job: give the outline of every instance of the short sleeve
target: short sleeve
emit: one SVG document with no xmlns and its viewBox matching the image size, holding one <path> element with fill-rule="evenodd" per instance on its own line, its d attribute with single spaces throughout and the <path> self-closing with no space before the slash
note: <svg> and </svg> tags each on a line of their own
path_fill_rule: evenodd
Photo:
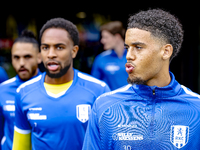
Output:
<svg viewBox="0 0 200 150">
<path fill-rule="evenodd" d="M 15 127 L 16 127 L 20 130 L 18 131 L 25 130 L 31 130 L 31 127 L 27 118 L 26 114 L 27 113 L 23 111 L 22 102 L 20 93 L 18 93 L 16 94 L 15 109 Z M 21 134 L 23 134 L 22 132 Z"/>
</svg>

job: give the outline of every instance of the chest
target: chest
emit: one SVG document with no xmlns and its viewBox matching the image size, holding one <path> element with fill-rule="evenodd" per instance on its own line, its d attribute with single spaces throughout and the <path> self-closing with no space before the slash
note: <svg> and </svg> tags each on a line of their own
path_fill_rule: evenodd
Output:
<svg viewBox="0 0 200 150">
<path fill-rule="evenodd" d="M 125 73 L 125 69 L 124 68 L 126 63 L 126 59 L 125 57 L 118 59 L 120 58 L 111 57 L 107 59 L 105 59 L 105 60 L 101 62 L 101 67 L 103 71 L 104 69 L 105 74 L 112 74 L 110 75 L 114 74 Z"/>
<path fill-rule="evenodd" d="M 50 130 L 54 130 L 57 128 L 66 128 L 75 127 L 79 125 L 84 125 L 88 121 L 91 110 L 92 105 L 95 98 L 93 95 L 81 96 L 81 92 L 79 93 L 70 92 L 70 94 L 65 93 L 62 97 L 54 98 L 50 96 L 44 95 L 42 92 L 37 94 L 34 99 L 32 96 L 27 97 L 23 103 L 23 109 L 30 124 L 32 128 L 36 130 L 38 129 L 43 130 L 43 131 L 47 129 Z"/>
<path fill-rule="evenodd" d="M 1 96 L 2 96 L 1 105 L 3 113 L 5 120 L 11 123 L 13 123 L 15 115 L 15 97 L 16 93 L 15 90 L 17 89 L 12 89 L 8 90 L 4 92 L 3 92 Z"/>
<path fill-rule="evenodd" d="M 100 130 L 101 138 L 106 139 L 105 142 L 110 148 L 116 149 L 114 148 L 119 147 L 122 149 L 143 149 L 147 148 L 154 149 L 156 146 L 156 149 L 167 149 L 186 148 L 191 147 L 196 145 L 190 144 L 193 140 L 193 143 L 196 139 L 199 143 L 200 139 L 196 135 L 200 133 L 200 127 L 199 129 L 200 122 L 198 118 L 200 117 L 200 111 L 189 106 L 181 104 L 175 104 L 177 105 L 169 104 L 165 104 L 147 105 L 142 103 L 138 103 L 135 106 L 134 103 L 125 103 L 127 104 L 117 105 L 112 107 L 105 112 L 101 119 L 100 124 Z M 107 124 L 106 130 L 104 127 L 105 123 Z M 107 133 L 107 137 L 102 133 Z"/>
</svg>

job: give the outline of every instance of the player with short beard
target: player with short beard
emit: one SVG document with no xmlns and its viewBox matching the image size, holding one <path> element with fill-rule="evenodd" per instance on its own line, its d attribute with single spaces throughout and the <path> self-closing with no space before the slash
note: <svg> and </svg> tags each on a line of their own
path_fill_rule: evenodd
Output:
<svg viewBox="0 0 200 150">
<path fill-rule="evenodd" d="M 128 28 L 126 32 L 125 41 L 125 45 L 128 51 L 126 56 L 127 62 L 125 66 L 129 75 L 128 80 L 130 84 L 121 88 L 101 96 L 96 100 L 91 114 L 84 143 L 83 150 L 168 150 L 178 150 L 176 149 L 186 150 L 199 149 L 200 137 L 200 123 L 200 96 L 184 86 L 179 84 L 176 80 L 172 72 L 169 72 L 169 65 L 172 59 L 176 56 L 180 49 L 183 39 L 183 33 L 182 26 L 179 22 L 178 19 L 169 13 L 160 9 L 151 9 L 146 11 L 142 11 L 134 15 L 129 18 Z"/>
<path fill-rule="evenodd" d="M 65 149 L 81 150 L 89 116 L 91 109 L 96 98 L 105 92 L 110 91 L 109 87 L 103 82 L 73 68 L 73 58 L 75 58 L 79 48 L 79 40 L 78 31 L 75 25 L 71 22 L 62 18 L 55 18 L 48 21 L 42 28 L 40 32 L 41 47 L 41 54 L 44 65 L 46 69 L 46 72 L 40 76 L 21 85 L 17 90 L 18 94 L 16 100 L 16 123 L 15 128 L 13 150 L 56 150 L 67 150 Z"/>
<path fill-rule="evenodd" d="M 29 80 L 40 75 L 41 73 L 38 68 L 38 64 L 41 63 L 41 59 L 39 51 L 39 44 L 36 39 L 34 35 L 31 31 L 27 30 L 24 30 L 21 35 L 17 38 L 15 40 L 12 47 L 11 52 L 12 64 L 17 74 L 16 76 L 11 78 L 11 79 L 4 81 L 0 86 L 0 134 L 1 146 L 0 150 L 10 150 L 12 149 L 15 118 L 15 102 L 16 90 L 20 85 Z"/>
</svg>

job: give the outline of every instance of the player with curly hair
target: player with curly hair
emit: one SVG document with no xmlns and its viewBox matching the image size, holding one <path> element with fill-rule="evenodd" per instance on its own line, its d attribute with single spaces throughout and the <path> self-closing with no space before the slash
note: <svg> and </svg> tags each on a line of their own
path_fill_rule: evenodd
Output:
<svg viewBox="0 0 200 150">
<path fill-rule="evenodd" d="M 126 56 L 127 62 L 125 66 L 129 75 L 128 80 L 130 84 L 114 91 L 105 94 L 101 96 L 95 101 L 89 121 L 83 148 L 83 150 L 168 150 L 172 150 L 179 149 L 183 150 L 194 149 L 199 149 L 200 136 L 196 136 L 200 134 L 200 96 L 184 86 L 179 84 L 175 79 L 174 75 L 169 70 L 170 61 L 176 56 L 180 49 L 183 39 L 183 33 L 182 26 L 176 17 L 167 12 L 160 9 L 151 9 L 146 11 L 142 11 L 134 15 L 130 16 L 128 23 L 128 27 L 125 38 L 125 45 L 128 51 Z"/>
</svg>

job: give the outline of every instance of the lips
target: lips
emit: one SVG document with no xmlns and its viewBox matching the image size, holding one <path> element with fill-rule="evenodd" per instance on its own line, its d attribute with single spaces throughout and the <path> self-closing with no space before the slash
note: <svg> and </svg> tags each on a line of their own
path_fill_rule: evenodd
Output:
<svg viewBox="0 0 200 150">
<path fill-rule="evenodd" d="M 58 70 L 59 66 L 59 63 L 52 61 L 54 62 L 48 62 L 47 65 L 47 69 L 50 71 L 54 71 Z"/>
<path fill-rule="evenodd" d="M 134 65 L 133 65 L 130 63 L 126 63 L 125 68 L 126 66 L 126 72 L 129 73 L 133 72 L 134 68 L 135 69 Z"/>
<path fill-rule="evenodd" d="M 29 71 L 25 68 L 21 68 L 17 71 L 23 73 L 23 72 L 27 72 Z"/>
</svg>

